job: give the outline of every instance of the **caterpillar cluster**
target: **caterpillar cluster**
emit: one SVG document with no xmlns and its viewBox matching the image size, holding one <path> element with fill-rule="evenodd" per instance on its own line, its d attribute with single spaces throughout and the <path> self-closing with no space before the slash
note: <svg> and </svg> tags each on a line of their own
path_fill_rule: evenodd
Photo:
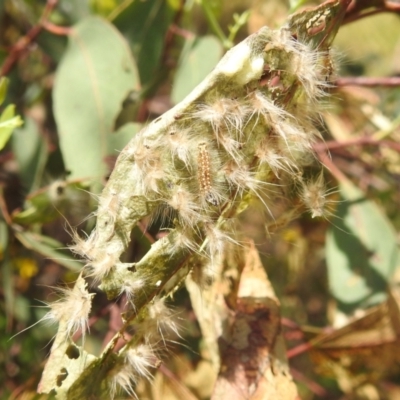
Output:
<svg viewBox="0 0 400 400">
<path fill-rule="evenodd" d="M 96 228 L 86 241 L 77 240 L 73 250 L 86 259 L 85 273 L 101 284 L 109 297 L 125 294 L 134 311 L 137 297 L 150 284 L 164 286 L 167 282 L 153 278 L 149 272 L 130 280 L 125 277 L 132 275 L 132 265 L 121 262 L 120 258 L 129 243 L 129 234 L 132 227 L 139 219 L 149 214 L 168 216 L 173 232 L 167 259 L 180 251 L 198 255 L 207 263 L 213 263 L 222 253 L 227 242 L 236 240 L 234 222 L 236 217 L 248 204 L 251 198 L 258 199 L 268 210 L 268 202 L 276 196 L 276 185 L 292 185 L 300 188 L 300 197 L 314 216 L 322 215 L 326 199 L 321 177 L 315 182 L 302 180 L 302 169 L 314 159 L 312 147 L 319 134 L 313 123 L 326 94 L 331 73 L 329 52 L 316 50 L 294 39 L 288 29 L 274 31 L 264 28 L 228 52 L 208 78 L 188 98 L 138 133 L 122 152 L 116 167 L 101 197 Z M 113 396 L 119 386 L 132 393 L 134 385 L 140 377 L 149 378 L 149 369 L 157 364 L 157 348 L 164 334 L 159 322 L 136 330 L 134 342 L 129 342 L 105 378 Z M 150 320 L 165 321 L 165 327 L 176 328 L 160 297 L 156 296 L 152 304 L 146 308 L 145 316 Z M 158 310 L 155 319 L 150 317 L 154 307 Z M 85 325 L 80 314 L 79 326 L 84 329 Z"/>
<path fill-rule="evenodd" d="M 264 47 L 262 51 L 252 54 L 251 44 L 242 44 L 241 57 L 233 60 L 228 52 L 219 69 L 220 81 L 225 80 L 226 90 L 221 89 L 221 84 L 210 90 L 190 104 L 183 113 L 174 115 L 175 121 L 172 130 L 169 124 L 163 128 L 163 120 L 152 122 L 160 126 L 157 131 L 146 129 L 140 132 L 125 151 L 134 163 L 131 174 L 140 176 L 142 189 L 151 200 L 160 202 L 156 212 L 164 214 L 172 212 L 176 227 L 182 232 L 187 232 L 187 240 L 202 241 L 208 239 L 204 254 L 210 258 L 214 256 L 212 248 L 222 252 L 222 247 L 213 245 L 214 237 L 228 237 L 220 218 L 232 204 L 239 202 L 248 194 L 260 200 L 267 206 L 266 197 L 273 196 L 274 188 L 272 182 L 300 181 L 302 167 L 313 161 L 312 146 L 319 134 L 312 122 L 325 95 L 331 71 L 325 68 L 330 54 L 313 50 L 292 38 L 287 30 L 271 31 L 262 32 Z M 313 211 L 312 202 L 304 201 L 314 215 L 321 215 L 320 205 L 316 204 Z M 307 192 L 307 184 L 301 183 L 302 190 Z M 193 242 L 188 248 L 199 246 Z"/>
</svg>

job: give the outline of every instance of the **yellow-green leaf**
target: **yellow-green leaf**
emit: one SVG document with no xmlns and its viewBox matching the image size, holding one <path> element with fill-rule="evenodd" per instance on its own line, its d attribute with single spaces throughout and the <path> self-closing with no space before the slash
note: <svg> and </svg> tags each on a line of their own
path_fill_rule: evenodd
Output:
<svg viewBox="0 0 400 400">
<path fill-rule="evenodd" d="M 2 113 L 0 117 L 0 150 L 3 149 L 10 138 L 12 133 L 15 129 L 23 124 L 23 122 L 20 116 L 15 116 L 15 105 L 8 105 Z"/>
<path fill-rule="evenodd" d="M 0 105 L 4 102 L 7 92 L 9 80 L 5 77 L 1 77 L 0 80 Z"/>
</svg>

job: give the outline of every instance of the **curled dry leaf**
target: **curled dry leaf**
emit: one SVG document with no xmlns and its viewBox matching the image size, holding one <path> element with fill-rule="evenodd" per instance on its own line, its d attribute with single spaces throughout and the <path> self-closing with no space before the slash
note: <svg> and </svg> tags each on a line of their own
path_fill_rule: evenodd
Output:
<svg viewBox="0 0 400 400">
<path fill-rule="evenodd" d="M 319 372 L 336 378 L 342 390 L 347 393 L 356 393 L 365 385 L 374 385 L 383 377 L 393 373 L 397 370 L 400 359 L 398 349 L 400 341 L 400 327 L 399 296 L 398 289 L 392 288 L 389 292 L 389 296 L 387 301 L 364 312 L 364 315 L 353 320 L 341 328 L 327 333 L 323 333 L 309 341 L 312 346 L 311 355 L 317 366 Z"/>
<path fill-rule="evenodd" d="M 254 244 L 250 242 L 243 246 L 227 249 L 211 284 L 203 286 L 201 296 L 194 284 L 192 278 L 188 278 L 187 284 L 195 310 L 198 315 L 203 334 L 210 347 L 211 356 L 215 366 L 219 371 L 212 398 L 215 400 L 224 398 L 237 399 L 261 399 L 294 400 L 297 395 L 296 387 L 290 376 L 285 355 L 285 348 L 280 331 L 280 306 L 269 281 Z"/>
</svg>

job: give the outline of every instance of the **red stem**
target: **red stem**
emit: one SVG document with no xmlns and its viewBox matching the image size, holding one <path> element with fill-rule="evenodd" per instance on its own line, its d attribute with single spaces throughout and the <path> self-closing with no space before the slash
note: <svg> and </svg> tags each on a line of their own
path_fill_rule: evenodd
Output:
<svg viewBox="0 0 400 400">
<path fill-rule="evenodd" d="M 400 13 L 400 4 L 388 1 L 384 2 L 384 6 L 376 7 L 371 9 L 372 6 L 367 3 L 370 3 L 366 1 L 357 3 L 359 2 L 357 0 L 353 0 L 351 4 L 347 9 L 347 13 L 343 21 L 342 25 L 353 22 L 359 19 L 367 17 L 380 13 L 385 12 Z"/>
<path fill-rule="evenodd" d="M 397 77 L 341 77 L 336 80 L 335 85 L 338 86 L 357 86 L 374 87 L 378 86 L 395 87 L 400 86 L 400 77 L 396 76 Z"/>
<path fill-rule="evenodd" d="M 48 21 L 44 21 L 42 24 L 43 29 L 55 35 L 64 36 L 66 36 L 70 34 L 72 29 L 73 28 L 56 25 Z"/>
<path fill-rule="evenodd" d="M 347 182 L 350 180 L 343 173 L 332 161 L 325 151 L 318 151 L 317 149 L 317 154 L 319 158 L 322 163 L 330 172 L 337 180 L 339 182 Z"/>
<path fill-rule="evenodd" d="M 34 39 L 38 36 L 51 13 L 57 4 L 59 0 L 47 0 L 47 2 L 40 19 L 38 24 L 32 27 L 25 36 L 21 37 L 17 42 L 11 49 L 1 68 L 0 72 L 0 76 L 3 76 L 9 73 L 12 68 L 21 55 L 25 52 Z"/>
<path fill-rule="evenodd" d="M 305 375 L 301 372 L 296 369 L 292 368 L 290 368 L 290 370 L 291 374 L 296 381 L 299 381 L 305 383 L 308 389 L 316 395 L 320 397 L 324 397 L 328 396 L 329 393 L 321 386 L 316 382 L 312 380 Z"/>
<path fill-rule="evenodd" d="M 313 347 L 310 343 L 306 342 L 301 344 L 300 344 L 293 348 L 289 349 L 286 353 L 287 358 L 290 359 L 295 357 L 303 353 L 310 351 Z"/>
<path fill-rule="evenodd" d="M 367 136 L 363 136 L 365 137 L 361 137 L 353 139 L 340 142 L 336 141 L 331 141 L 316 143 L 313 147 L 315 151 L 320 152 L 326 150 L 333 150 L 356 145 L 367 145 L 384 146 L 389 147 L 395 150 L 400 152 L 400 143 L 392 141 L 386 140 L 377 140 Z"/>
</svg>

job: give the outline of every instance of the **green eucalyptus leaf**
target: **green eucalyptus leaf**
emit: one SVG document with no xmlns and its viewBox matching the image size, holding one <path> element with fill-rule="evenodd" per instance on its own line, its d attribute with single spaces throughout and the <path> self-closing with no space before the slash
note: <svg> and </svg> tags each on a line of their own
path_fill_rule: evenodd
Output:
<svg viewBox="0 0 400 400">
<path fill-rule="evenodd" d="M 350 183 L 340 185 L 340 190 L 343 200 L 339 205 L 337 211 L 337 218 L 327 234 L 326 253 L 330 291 L 339 302 L 339 306 L 345 312 L 352 312 L 356 308 L 369 306 L 384 300 L 390 277 L 400 261 L 400 255 L 394 230 L 389 221 L 375 203 L 367 199 L 364 193 Z"/>
<path fill-rule="evenodd" d="M 22 225 L 28 225 L 36 223 L 45 223 L 56 219 L 59 214 L 56 207 L 60 205 L 60 200 L 61 196 L 59 193 L 63 183 L 60 181 L 58 187 L 58 181 L 49 186 L 40 189 L 32 193 L 27 197 L 24 209 L 22 210 L 17 210 L 13 212 L 12 217 L 13 222 Z"/>
<path fill-rule="evenodd" d="M 46 236 L 31 232 L 27 231 L 23 231 L 17 232 L 15 234 L 19 241 L 27 248 L 35 251 L 43 256 L 53 260 L 65 267 L 74 272 L 80 272 L 82 268 L 82 264 L 75 260 L 67 253 L 61 251 L 65 246 L 60 242 L 52 238 Z"/>
<path fill-rule="evenodd" d="M 48 154 L 47 145 L 40 134 L 37 124 L 32 118 L 26 117 L 24 126 L 16 130 L 12 138 L 12 143 L 13 153 L 17 161 L 19 168 L 20 176 L 24 187 L 28 193 L 39 188 L 40 182 L 42 177 Z"/>
<path fill-rule="evenodd" d="M 79 181 L 67 181 L 57 180 L 48 186 L 31 193 L 27 198 L 24 210 L 16 210 L 12 215 L 13 222 L 22 225 L 29 225 L 35 223 L 44 223 L 52 221 L 60 217 L 68 212 L 77 215 L 80 211 L 80 209 L 85 207 L 89 202 L 89 195 L 87 191 L 89 188 L 89 182 Z"/>
<path fill-rule="evenodd" d="M 54 110 L 60 138 L 60 144 L 66 167 L 71 173 L 71 178 L 90 177 L 103 177 L 107 171 L 106 159 L 108 155 L 110 135 L 113 130 L 115 121 L 121 110 L 123 102 L 131 93 L 139 88 L 137 72 L 128 47 L 124 39 L 110 23 L 98 17 L 87 17 L 73 28 L 69 38 L 69 45 L 57 72 L 54 90 Z"/>
<path fill-rule="evenodd" d="M 59 0 L 58 3 L 57 8 L 73 23 L 77 22 L 90 15 L 90 2 L 87 0 L 81 1 L 83 0 Z"/>
<path fill-rule="evenodd" d="M 220 59 L 223 53 L 223 49 L 221 43 L 216 37 L 210 35 L 204 37 L 187 40 L 184 47 L 177 71 L 176 72 L 173 85 L 172 96 L 173 103 L 178 103 L 184 99 L 213 69 Z"/>
<path fill-rule="evenodd" d="M 27 298 L 20 295 L 15 297 L 15 299 L 13 303 L 14 313 L 13 311 L 13 316 L 17 321 L 22 322 L 25 324 L 27 324 L 31 315 L 32 306 L 31 306 L 30 302 Z"/>
<path fill-rule="evenodd" d="M 127 123 L 119 128 L 116 132 L 112 134 L 109 142 L 110 148 L 109 147 L 110 154 L 118 154 L 136 134 L 142 128 L 142 124 L 136 123 Z"/>
<path fill-rule="evenodd" d="M 110 17 L 119 30 L 126 36 L 130 44 L 138 66 L 141 81 L 142 85 L 147 85 L 155 79 L 160 66 L 161 58 L 164 50 L 166 34 L 175 14 L 175 10 L 170 3 L 164 0 L 149 0 L 145 1 L 134 1 L 119 14 Z"/>
</svg>

